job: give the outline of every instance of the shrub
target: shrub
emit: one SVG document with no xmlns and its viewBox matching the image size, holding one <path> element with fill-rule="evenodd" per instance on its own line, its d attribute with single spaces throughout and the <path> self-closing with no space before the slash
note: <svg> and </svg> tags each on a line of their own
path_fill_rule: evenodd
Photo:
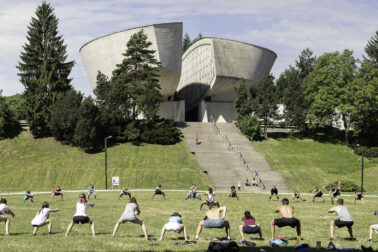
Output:
<svg viewBox="0 0 378 252">
<path fill-rule="evenodd" d="M 249 115 L 241 118 L 238 122 L 239 127 L 242 133 L 247 136 L 248 139 L 252 141 L 253 140 L 258 140 L 260 137 L 260 123 L 257 117 L 253 115 Z"/>
<path fill-rule="evenodd" d="M 353 182 L 346 180 L 342 180 L 342 182 L 341 191 L 345 192 L 349 192 L 360 191 L 360 187 Z M 328 190 L 331 190 L 332 186 L 337 186 L 338 184 L 338 180 L 337 180 L 326 186 L 327 191 Z"/>
<path fill-rule="evenodd" d="M 7 138 L 11 138 L 17 136 L 22 130 L 21 126 L 20 125 L 15 116 L 6 102 L 4 97 L 1 96 L 1 89 L 0 92 L 0 140 Z"/>
<path fill-rule="evenodd" d="M 368 158 L 374 158 L 378 157 L 378 147 L 364 147 L 364 156 Z M 355 146 L 354 149 L 353 148 L 355 154 L 361 156 L 362 154 L 362 147 L 360 146 Z"/>
<path fill-rule="evenodd" d="M 173 122 L 163 119 L 159 119 L 161 120 L 153 121 L 148 121 L 150 122 L 145 121 L 142 125 L 142 129 L 141 136 L 140 138 L 142 142 L 156 144 L 168 145 L 169 144 L 174 144 L 180 141 L 180 135 L 178 130 L 174 124 Z"/>
</svg>

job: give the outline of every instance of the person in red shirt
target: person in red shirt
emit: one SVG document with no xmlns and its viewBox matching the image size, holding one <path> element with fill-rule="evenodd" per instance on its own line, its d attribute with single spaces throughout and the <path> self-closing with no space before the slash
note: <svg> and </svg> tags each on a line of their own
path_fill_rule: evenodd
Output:
<svg viewBox="0 0 378 252">
<path fill-rule="evenodd" d="M 54 196 L 61 196 L 61 200 L 63 200 L 63 194 L 61 189 L 60 186 L 57 186 L 52 193 L 52 201 L 54 198 Z"/>
<path fill-rule="evenodd" d="M 245 241 L 244 234 L 257 234 L 258 232 L 260 240 L 262 240 L 262 233 L 261 229 L 259 225 L 255 223 L 255 217 L 251 216 L 251 215 L 250 211 L 245 211 L 244 216 L 242 219 L 242 220 L 244 223 L 244 225 L 240 225 L 239 228 L 239 229 L 242 239 L 241 241 Z"/>
</svg>

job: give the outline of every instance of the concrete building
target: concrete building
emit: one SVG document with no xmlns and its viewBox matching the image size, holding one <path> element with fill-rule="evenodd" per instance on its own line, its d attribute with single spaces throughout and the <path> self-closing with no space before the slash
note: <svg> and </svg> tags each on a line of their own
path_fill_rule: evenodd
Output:
<svg viewBox="0 0 378 252">
<path fill-rule="evenodd" d="M 234 107 L 235 93 L 234 89 L 240 82 L 243 78 L 248 88 L 260 81 L 263 77 L 268 75 L 277 56 L 273 51 L 258 46 L 231 40 L 216 38 L 205 38 L 198 41 L 189 48 L 182 57 L 182 71 L 179 85 L 177 90 L 185 98 L 186 118 L 187 121 L 192 121 L 209 122 L 211 115 L 218 122 L 230 122 L 236 118 L 236 111 Z"/>
</svg>

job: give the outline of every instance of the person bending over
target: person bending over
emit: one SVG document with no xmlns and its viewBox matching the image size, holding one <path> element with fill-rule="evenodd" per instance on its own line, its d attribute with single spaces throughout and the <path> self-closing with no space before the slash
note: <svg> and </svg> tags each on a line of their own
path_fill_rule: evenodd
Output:
<svg viewBox="0 0 378 252">
<path fill-rule="evenodd" d="M 24 194 L 24 198 L 23 202 L 25 202 L 29 199 L 32 201 L 30 202 L 34 202 L 33 197 L 34 197 L 33 193 L 32 195 L 30 190 L 27 190 Z"/>
<path fill-rule="evenodd" d="M 278 201 L 279 197 L 278 194 L 278 190 L 274 184 L 273 188 L 271 188 L 271 195 L 269 196 L 269 200 L 271 200 L 272 196 L 275 195 L 276 195 Z"/>
<path fill-rule="evenodd" d="M 119 195 L 119 201 L 123 195 L 125 195 L 129 196 L 129 201 L 131 199 L 131 195 L 128 191 L 128 188 L 126 187 L 124 187 Z"/>
<path fill-rule="evenodd" d="M 320 187 L 316 187 L 314 191 L 313 190 L 314 197 L 313 195 L 313 200 L 312 200 L 314 203 L 315 199 L 315 198 L 319 197 L 323 199 L 323 203 L 325 203 L 325 196 L 324 198 L 322 191 L 318 188 Z"/>
<path fill-rule="evenodd" d="M 371 225 L 369 231 L 369 238 L 368 242 L 372 242 L 373 236 L 373 234 L 374 230 L 377 234 L 378 232 L 378 224 L 373 224 L 375 225 Z M 375 214 L 378 218 L 378 211 L 377 209 L 374 213 L 374 216 Z"/>
<path fill-rule="evenodd" d="M 329 240 L 333 240 L 334 238 L 334 229 L 336 225 L 338 228 L 347 227 L 350 235 L 350 240 L 354 240 L 353 235 L 352 227 L 354 223 L 352 218 L 349 213 L 346 207 L 343 205 L 344 201 L 341 197 L 337 201 L 337 206 L 332 208 L 328 210 L 328 213 L 336 213 L 338 217 L 338 219 L 330 222 L 330 236 Z"/>
<path fill-rule="evenodd" d="M 11 211 L 7 205 L 7 201 L 5 198 L 1 198 L 0 201 L 0 222 L 5 222 L 5 233 L 6 235 L 10 235 L 9 230 L 10 226 L 10 222 L 9 218 L 5 215 L 7 214 L 11 215 L 14 219 L 15 215 L 12 211 Z"/>
<path fill-rule="evenodd" d="M 79 200 L 76 205 L 76 211 L 70 224 L 69 224 L 65 235 L 68 236 L 69 233 L 75 224 L 84 224 L 88 223 L 92 225 L 91 226 L 92 236 L 95 236 L 95 225 L 94 221 L 90 219 L 87 215 L 87 207 L 89 206 L 93 207 L 94 205 L 93 203 L 89 203 L 86 198 L 86 196 L 84 193 L 79 195 Z"/>
<path fill-rule="evenodd" d="M 162 186 L 160 185 L 157 186 L 159 187 L 156 187 L 153 195 L 152 196 L 153 199 L 155 195 L 162 195 L 165 200 L 165 194 L 162 190 Z"/>
<path fill-rule="evenodd" d="M 262 237 L 262 232 L 260 227 L 259 224 L 255 224 L 255 218 L 252 216 L 251 215 L 250 211 L 245 211 L 244 216 L 242 219 L 242 220 L 244 223 L 244 225 L 240 225 L 239 228 L 240 233 L 242 238 L 242 242 L 245 240 L 244 233 L 247 234 L 256 234 L 258 233 L 260 237 L 259 236 L 260 240 L 264 239 Z"/>
<path fill-rule="evenodd" d="M 228 194 L 228 199 L 233 198 L 237 198 L 238 201 L 239 199 L 239 195 L 237 193 L 235 186 L 231 186 L 231 190 L 229 196 Z"/>
<path fill-rule="evenodd" d="M 90 196 L 93 195 L 96 200 L 96 195 L 95 188 L 93 184 L 90 184 L 89 188 L 88 189 L 88 199 L 90 199 Z"/>
<path fill-rule="evenodd" d="M 132 197 L 129 202 L 125 207 L 125 209 L 120 218 L 115 224 L 112 236 L 114 237 L 120 225 L 124 223 L 129 222 L 141 225 L 142 230 L 144 234 L 146 240 L 148 240 L 148 237 L 146 227 L 143 220 L 136 215 L 140 215 L 141 212 L 137 203 L 136 197 Z"/>
<path fill-rule="evenodd" d="M 215 200 L 214 195 L 215 197 L 215 191 L 214 193 L 212 188 L 210 188 L 209 187 L 208 192 L 205 193 L 206 197 L 207 197 L 206 201 L 202 201 L 199 209 L 200 210 L 202 209 L 203 205 L 207 205 L 210 209 L 210 204 L 214 202 Z"/>
<path fill-rule="evenodd" d="M 278 207 L 275 211 L 276 213 L 280 213 L 282 217 L 280 218 L 275 219 L 271 221 L 271 237 L 273 241 L 275 238 L 275 226 L 278 226 L 279 228 L 287 226 L 289 226 L 293 228 L 296 227 L 297 237 L 297 243 L 300 241 L 301 237 L 301 224 L 299 220 L 295 218 L 294 217 L 294 208 L 293 206 L 289 206 L 289 201 L 287 198 L 283 198 L 282 201 L 282 205 Z"/>
<path fill-rule="evenodd" d="M 197 193 L 197 187 L 193 184 L 190 189 L 190 190 L 185 199 L 186 200 L 190 198 L 196 198 L 200 200 L 201 200 L 201 198 L 200 194 Z"/>
<path fill-rule="evenodd" d="M 53 200 L 55 196 L 61 196 L 61 200 L 63 200 L 63 194 L 61 189 L 60 186 L 58 186 L 53 190 L 52 195 L 52 200 Z"/>
<path fill-rule="evenodd" d="M 355 195 L 354 204 L 356 204 L 356 201 L 359 200 L 363 201 L 363 197 L 364 199 L 362 192 L 359 192 L 355 191 Z"/>
<path fill-rule="evenodd" d="M 293 201 L 294 203 L 296 199 L 299 199 L 300 201 L 304 201 L 301 196 L 300 192 L 296 191 L 293 193 Z"/>
<path fill-rule="evenodd" d="M 52 212 L 57 212 L 60 210 L 58 209 L 54 209 L 54 210 L 49 208 L 49 204 L 48 202 L 44 202 L 41 207 L 38 211 L 36 215 L 32 220 L 31 223 L 34 228 L 33 232 L 33 236 L 35 236 L 39 228 L 45 225 L 48 225 L 48 234 L 52 234 L 51 229 L 52 231 L 52 222 L 49 218 L 49 213 Z"/>
<path fill-rule="evenodd" d="M 164 235 L 166 231 L 173 231 L 179 233 L 183 230 L 185 242 L 186 241 L 189 240 L 188 239 L 185 225 L 183 224 L 181 216 L 178 212 L 175 212 L 170 216 L 169 221 L 169 222 L 164 225 L 161 232 L 161 235 L 159 240 L 162 240 Z"/>
<path fill-rule="evenodd" d="M 221 207 L 219 207 L 219 203 L 215 201 L 210 204 L 210 210 L 207 211 L 203 221 L 201 220 L 198 225 L 196 235 L 194 239 L 198 240 L 203 227 L 208 228 L 225 228 L 226 233 L 227 235 L 227 239 L 230 240 L 230 227 L 229 222 L 225 220 L 226 211 L 226 207 L 225 206 Z"/>
</svg>

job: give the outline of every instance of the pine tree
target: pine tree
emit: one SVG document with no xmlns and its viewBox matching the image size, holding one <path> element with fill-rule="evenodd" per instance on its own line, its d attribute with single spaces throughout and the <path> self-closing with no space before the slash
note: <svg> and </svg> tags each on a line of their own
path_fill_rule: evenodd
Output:
<svg viewBox="0 0 378 252">
<path fill-rule="evenodd" d="M 74 65 L 73 61 L 66 62 L 67 57 L 66 50 L 62 36 L 58 34 L 58 20 L 53 12 L 54 11 L 50 4 L 43 2 L 37 9 L 35 13 L 37 17 L 32 17 L 27 34 L 27 42 L 23 47 L 23 51 L 20 56 L 20 61 L 18 65 L 20 80 L 25 87 L 24 96 L 26 101 L 27 113 L 27 118 L 32 134 L 37 137 L 42 137 L 49 136 L 51 132 L 48 126 L 51 115 L 50 108 L 54 102 L 58 93 L 64 92 L 71 89 L 69 74 Z"/>
<path fill-rule="evenodd" d="M 184 54 L 186 50 L 190 47 L 192 43 L 191 44 L 191 40 L 187 32 L 184 36 L 182 43 L 182 54 Z"/>
<path fill-rule="evenodd" d="M 235 100 L 235 107 L 237 110 L 237 119 L 238 121 L 245 117 L 246 116 L 250 115 L 252 111 L 251 106 L 250 98 L 248 92 L 249 94 L 249 92 L 244 80 L 242 80 L 239 86 L 235 87 L 236 95 L 237 96 Z"/>
<path fill-rule="evenodd" d="M 365 51 L 369 58 L 371 60 L 375 63 L 373 64 L 378 64 L 378 30 L 377 30 L 375 35 L 369 40 L 365 48 Z"/>
</svg>

